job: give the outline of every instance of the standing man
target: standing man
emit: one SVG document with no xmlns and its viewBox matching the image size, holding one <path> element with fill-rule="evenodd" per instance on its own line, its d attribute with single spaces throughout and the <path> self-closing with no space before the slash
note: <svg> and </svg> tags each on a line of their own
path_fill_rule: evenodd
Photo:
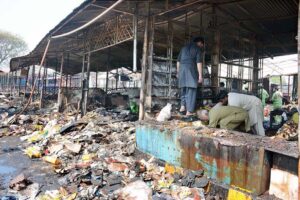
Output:
<svg viewBox="0 0 300 200">
<path fill-rule="evenodd" d="M 201 37 L 196 37 L 193 41 L 182 48 L 178 56 L 177 61 L 177 73 L 179 81 L 179 87 L 181 90 L 181 105 L 180 112 L 186 112 L 186 116 L 190 116 L 193 115 L 195 109 L 197 89 L 198 83 L 202 83 L 202 59 L 201 50 L 204 46 L 204 39 Z"/>
<path fill-rule="evenodd" d="M 260 95 L 263 107 L 264 108 L 266 104 L 266 100 L 269 98 L 269 94 L 268 93 L 265 89 L 261 87 L 259 91 L 259 95 Z"/>
<path fill-rule="evenodd" d="M 283 96 L 281 92 L 278 87 L 275 88 L 275 92 L 272 96 L 272 100 L 273 108 L 274 110 L 279 109 L 281 109 L 283 104 Z"/>
</svg>

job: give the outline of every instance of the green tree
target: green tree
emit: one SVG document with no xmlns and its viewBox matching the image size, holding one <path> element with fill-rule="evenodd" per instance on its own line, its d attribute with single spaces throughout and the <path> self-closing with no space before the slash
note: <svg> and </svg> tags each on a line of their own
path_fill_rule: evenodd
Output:
<svg viewBox="0 0 300 200">
<path fill-rule="evenodd" d="M 0 68 L 3 67 L 7 67 L 11 58 L 19 56 L 26 53 L 27 49 L 28 49 L 27 46 L 26 42 L 21 38 L 18 36 L 8 32 L 0 30 Z"/>
</svg>

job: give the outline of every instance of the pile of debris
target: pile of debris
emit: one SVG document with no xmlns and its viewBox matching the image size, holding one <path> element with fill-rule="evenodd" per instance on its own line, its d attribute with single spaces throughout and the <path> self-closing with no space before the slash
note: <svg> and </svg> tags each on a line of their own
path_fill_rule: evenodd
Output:
<svg viewBox="0 0 300 200">
<path fill-rule="evenodd" d="M 7 126 L 7 132 L 3 135 L 22 135 L 21 139 L 24 143 L 24 151 L 31 159 L 38 159 L 48 163 L 53 166 L 53 170 L 60 176 L 56 190 L 40 192 L 37 183 L 32 183 L 26 178 L 22 176 L 11 182 L 11 190 L 18 190 L 19 197 L 24 197 L 24 191 L 32 191 L 27 198 L 46 200 L 55 199 L 134 199 L 138 200 L 143 199 L 154 199 L 158 200 L 169 199 L 204 199 L 209 186 L 209 181 L 202 171 L 192 171 L 166 165 L 137 151 L 135 147 L 135 120 L 137 120 L 137 114 L 131 114 L 130 110 L 118 109 L 109 110 L 105 108 L 99 108 L 81 117 L 66 113 L 62 114 L 58 113 L 30 115 L 21 115 L 15 120 L 13 124 Z"/>
</svg>

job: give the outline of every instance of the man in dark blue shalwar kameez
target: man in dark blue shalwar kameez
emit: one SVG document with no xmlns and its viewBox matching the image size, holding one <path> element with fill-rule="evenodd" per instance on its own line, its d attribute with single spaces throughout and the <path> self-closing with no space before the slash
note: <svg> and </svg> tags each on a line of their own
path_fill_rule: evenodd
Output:
<svg viewBox="0 0 300 200">
<path fill-rule="evenodd" d="M 186 112 L 186 116 L 193 115 L 195 109 L 197 89 L 198 83 L 202 83 L 202 59 L 201 50 L 204 46 L 204 39 L 201 37 L 197 37 L 190 43 L 184 46 L 181 50 L 178 56 L 177 61 L 177 70 L 179 82 L 179 87 L 181 90 L 181 105 L 180 112 Z"/>
</svg>

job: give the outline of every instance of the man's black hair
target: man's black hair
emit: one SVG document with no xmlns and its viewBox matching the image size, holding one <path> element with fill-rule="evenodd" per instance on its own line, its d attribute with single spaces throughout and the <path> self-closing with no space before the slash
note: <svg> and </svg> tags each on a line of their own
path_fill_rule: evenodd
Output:
<svg viewBox="0 0 300 200">
<path fill-rule="evenodd" d="M 202 42 L 204 45 L 205 41 L 204 43 L 204 38 L 202 37 L 195 37 L 193 40 L 194 43 Z"/>
<path fill-rule="evenodd" d="M 224 82 L 220 82 L 219 84 L 221 87 L 225 87 L 225 83 Z"/>
<path fill-rule="evenodd" d="M 228 97 L 228 93 L 225 91 L 221 91 L 217 96 L 217 100 L 218 102 L 223 99 L 227 97 Z"/>
</svg>

